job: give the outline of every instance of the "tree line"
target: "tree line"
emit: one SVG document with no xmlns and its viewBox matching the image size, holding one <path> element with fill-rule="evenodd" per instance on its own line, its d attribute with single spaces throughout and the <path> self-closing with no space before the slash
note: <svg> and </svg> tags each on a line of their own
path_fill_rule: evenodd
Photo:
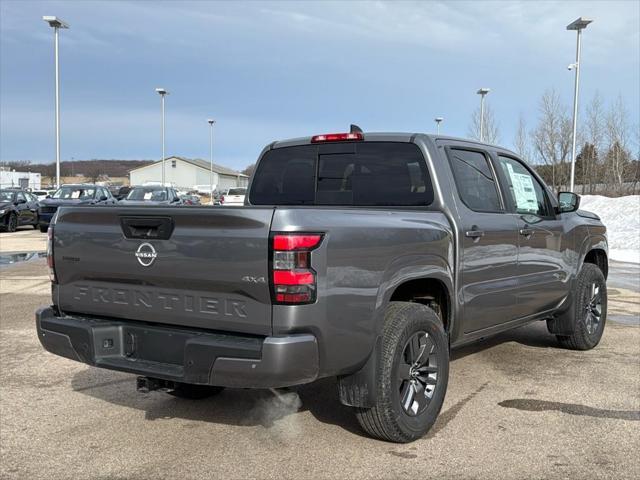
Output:
<svg viewBox="0 0 640 480">
<path fill-rule="evenodd" d="M 623 97 L 619 96 L 607 107 L 601 94 L 596 92 L 580 113 L 576 142 L 575 191 L 581 194 L 598 194 L 616 196 L 640 193 L 640 125 L 632 123 Z M 520 114 L 512 144 L 515 151 L 532 165 L 554 191 L 568 190 L 570 182 L 572 136 L 572 113 L 554 89 L 547 89 L 538 102 L 536 123 L 530 129 L 527 125 L 524 116 Z M 484 140 L 490 143 L 500 143 L 500 136 L 498 125 L 490 106 L 485 104 L 484 129 Z M 480 127 L 479 108 L 472 115 L 468 135 L 478 140 Z"/>
</svg>

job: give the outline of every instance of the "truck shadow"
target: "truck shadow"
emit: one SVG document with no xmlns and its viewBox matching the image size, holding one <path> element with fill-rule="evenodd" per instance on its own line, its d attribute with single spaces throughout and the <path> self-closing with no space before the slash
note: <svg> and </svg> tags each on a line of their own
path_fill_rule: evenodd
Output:
<svg viewBox="0 0 640 480">
<path fill-rule="evenodd" d="M 76 392 L 128 408 L 143 410 L 148 421 L 177 418 L 192 421 L 246 427 L 262 426 L 267 429 L 274 427 L 279 421 L 290 422 L 302 421 L 295 414 L 308 412 L 319 422 L 337 426 L 351 433 L 365 437 L 350 407 L 346 407 L 339 402 L 335 377 L 322 379 L 313 383 L 289 389 L 270 390 L 226 389 L 219 395 L 202 400 L 190 400 L 175 398 L 163 392 L 139 393 L 135 391 L 135 375 L 88 367 L 74 374 L 70 385 Z M 505 342 L 511 342 L 543 348 L 557 347 L 555 338 L 547 332 L 542 323 L 543 330 L 532 325 L 526 326 L 452 352 L 452 368 L 455 369 L 456 360 L 493 348 Z M 447 412 L 443 412 L 433 429 L 442 430 L 448 422 Z M 452 417 L 458 413 L 456 408 L 448 415 Z"/>
<path fill-rule="evenodd" d="M 71 384 L 74 391 L 114 404 L 143 411 L 147 420 L 151 421 L 176 418 L 192 421 L 243 427 L 252 427 L 261 426 L 267 429 L 274 427 L 278 421 L 297 422 L 295 415 L 300 413 L 309 412 L 318 420 L 324 423 L 336 425 L 354 434 L 363 435 L 352 412 L 338 401 L 336 378 L 322 379 L 311 384 L 289 389 L 268 390 L 240 389 L 226 389 L 218 395 L 202 400 L 192 400 L 176 398 L 164 392 L 139 393 L 135 389 L 135 375 L 87 367 L 73 376 Z"/>
<path fill-rule="evenodd" d="M 451 361 L 452 361 L 496 347 L 502 344 L 511 342 L 530 347 L 535 347 L 544 349 L 551 348 L 560 348 L 555 336 L 547 331 L 546 322 L 541 321 L 522 326 L 478 341 L 456 349 L 451 352 Z"/>
</svg>

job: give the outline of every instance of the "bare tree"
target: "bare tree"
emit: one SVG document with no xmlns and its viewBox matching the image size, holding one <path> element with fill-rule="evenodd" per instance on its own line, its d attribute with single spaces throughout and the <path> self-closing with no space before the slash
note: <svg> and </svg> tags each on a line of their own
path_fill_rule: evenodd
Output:
<svg viewBox="0 0 640 480">
<path fill-rule="evenodd" d="M 596 192 L 596 186 L 601 176 L 600 166 L 598 161 L 604 149 L 604 118 L 603 101 L 599 92 L 596 92 L 586 109 L 586 118 L 585 123 L 582 129 L 585 145 L 582 150 L 581 157 L 582 174 L 581 179 L 583 194 L 587 193 L 592 194 Z"/>
<path fill-rule="evenodd" d="M 522 113 L 520 113 L 518 121 L 518 126 L 516 132 L 513 143 L 516 152 L 524 159 L 528 161 L 530 157 L 530 150 L 529 135 L 527 131 L 526 122 Z"/>
<path fill-rule="evenodd" d="M 19 160 L 15 161 L 6 161 L 2 162 L 0 166 L 7 170 L 23 171 L 27 170 L 28 171 L 31 164 L 30 160 Z"/>
<path fill-rule="evenodd" d="M 86 162 L 83 168 L 83 175 L 87 178 L 93 183 L 97 182 L 103 175 L 104 169 L 101 161 L 97 161 L 93 160 L 95 161 Z"/>
<path fill-rule="evenodd" d="M 252 176 L 255 170 L 256 165 L 257 164 L 253 163 L 243 169 L 241 172 L 242 173 L 250 177 Z"/>
<path fill-rule="evenodd" d="M 494 116 L 493 111 L 488 104 L 485 103 L 483 121 L 483 141 L 488 143 L 497 144 L 500 140 L 499 129 Z M 477 140 L 480 140 L 480 106 L 473 112 L 468 130 L 468 136 Z"/>
<path fill-rule="evenodd" d="M 605 159 L 605 166 L 607 190 L 611 189 L 611 193 L 622 193 L 624 188 L 625 174 L 629 164 L 631 155 L 629 147 L 630 137 L 628 114 L 625 104 L 621 96 L 619 96 L 614 104 L 610 108 L 606 118 L 606 125 L 605 136 L 607 143 L 607 153 Z"/>
<path fill-rule="evenodd" d="M 537 158 L 550 167 L 551 173 L 549 180 L 553 188 L 557 192 L 560 186 L 568 184 L 568 160 L 571 148 L 571 122 L 567 114 L 566 107 L 561 103 L 559 95 L 554 89 L 545 91 L 540 101 L 538 124 L 532 133 L 534 153 Z"/>
</svg>

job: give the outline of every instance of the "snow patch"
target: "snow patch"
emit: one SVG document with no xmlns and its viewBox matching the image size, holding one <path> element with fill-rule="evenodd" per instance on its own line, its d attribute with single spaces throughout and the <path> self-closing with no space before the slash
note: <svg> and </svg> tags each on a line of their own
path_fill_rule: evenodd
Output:
<svg viewBox="0 0 640 480">
<path fill-rule="evenodd" d="M 581 197 L 580 208 L 594 213 L 598 215 L 607 228 L 607 233 L 609 248 L 609 256 L 611 260 L 634 263 L 640 263 L 640 195 L 635 195 L 613 198 L 596 195 L 586 195 Z"/>
</svg>

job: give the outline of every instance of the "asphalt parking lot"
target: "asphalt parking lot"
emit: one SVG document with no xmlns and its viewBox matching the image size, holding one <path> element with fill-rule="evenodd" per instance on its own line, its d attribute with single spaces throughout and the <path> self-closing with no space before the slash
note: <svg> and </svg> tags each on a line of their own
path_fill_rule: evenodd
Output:
<svg viewBox="0 0 640 480">
<path fill-rule="evenodd" d="M 10 255 L 22 252 L 21 245 L 42 252 L 46 235 L 28 229 L 0 236 L 0 352 L 0 478 L 92 478 L 113 479 L 174 478 L 564 478 L 640 478 L 640 304 L 640 271 L 637 266 L 611 263 L 610 318 L 601 344 L 589 353 L 560 350 L 542 323 L 526 326 L 453 353 L 449 390 L 441 415 L 431 432 L 423 439 L 407 445 L 385 443 L 364 437 L 349 409 L 338 404 L 334 380 L 325 380 L 287 392 L 226 390 L 220 396 L 200 401 L 180 400 L 162 393 L 137 394 L 133 375 L 96 369 L 46 353 L 36 338 L 33 313 L 38 306 L 49 304 L 49 285 L 44 259 L 36 255 L 9 265 Z"/>
</svg>

